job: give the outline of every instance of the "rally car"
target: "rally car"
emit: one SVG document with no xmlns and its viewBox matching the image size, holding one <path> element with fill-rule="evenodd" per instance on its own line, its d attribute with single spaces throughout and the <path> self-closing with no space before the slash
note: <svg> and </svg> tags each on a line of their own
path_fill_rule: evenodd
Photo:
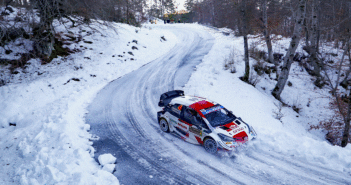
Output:
<svg viewBox="0 0 351 185">
<path fill-rule="evenodd" d="M 204 146 L 205 150 L 211 153 L 216 153 L 219 149 L 231 150 L 257 137 L 257 135 L 253 128 L 246 123 L 240 118 L 235 116 L 232 112 L 228 110 L 219 104 L 200 97 L 190 96 L 184 95 L 184 92 L 180 90 L 174 90 L 162 94 L 158 105 L 164 109 L 158 112 L 157 115 L 161 130 L 165 132 L 173 132 L 184 140 L 194 144 L 199 144 Z"/>
</svg>

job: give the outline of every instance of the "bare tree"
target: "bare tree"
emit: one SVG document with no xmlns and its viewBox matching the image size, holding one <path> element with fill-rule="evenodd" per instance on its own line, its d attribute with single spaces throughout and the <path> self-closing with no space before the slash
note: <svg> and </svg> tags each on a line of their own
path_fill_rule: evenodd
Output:
<svg viewBox="0 0 351 185">
<path fill-rule="evenodd" d="M 294 55 L 300 41 L 300 36 L 302 32 L 302 27 L 305 17 L 306 4 L 306 0 L 299 0 L 299 2 L 296 14 L 295 21 L 294 31 L 291 40 L 288 51 L 287 52 L 284 58 L 282 69 L 279 75 L 277 84 L 276 85 L 272 92 L 272 94 L 276 99 L 281 100 L 280 96 L 285 86 L 288 79 L 289 74 Z"/>
<path fill-rule="evenodd" d="M 245 69 L 245 73 L 243 77 L 242 78 L 243 81 L 248 82 L 249 82 L 250 71 L 249 58 L 248 43 L 248 39 L 247 34 L 248 36 L 247 21 L 247 8 L 246 1 L 242 0 L 241 5 L 241 10 L 243 21 L 243 29 L 244 47 L 244 51 Z"/>
<path fill-rule="evenodd" d="M 351 110 L 351 94 L 350 83 L 347 87 L 346 85 L 346 90 L 350 92 L 346 99 L 347 108 L 348 109 L 344 110 L 343 104 L 345 104 L 341 98 L 340 91 L 339 93 L 338 89 L 340 82 L 341 76 L 343 69 L 344 64 L 345 66 L 345 58 L 350 51 L 351 41 L 350 37 L 348 37 L 346 43 L 343 54 L 337 68 L 336 69 L 337 76 L 335 81 L 331 80 L 333 79 L 326 70 L 325 68 L 324 70 L 324 74 L 328 82 L 328 84 L 335 99 L 338 111 L 342 117 L 345 127 L 344 125 L 344 130 L 342 135 L 341 146 L 345 147 L 349 141 L 350 130 Z M 351 65 L 349 65 L 349 69 L 347 70 L 351 70 Z M 332 71 L 331 74 L 334 74 L 334 71 Z M 349 57 L 349 62 L 351 62 L 350 59 Z"/>
<path fill-rule="evenodd" d="M 263 30 L 263 34 L 266 42 L 268 53 L 268 60 L 269 62 L 274 64 L 276 69 L 277 69 L 278 63 L 276 62 L 275 61 L 273 57 L 272 42 L 271 44 L 270 32 L 268 28 L 268 24 L 267 5 L 267 0 L 262 0 L 261 11 L 262 9 L 262 14 Z"/>
</svg>

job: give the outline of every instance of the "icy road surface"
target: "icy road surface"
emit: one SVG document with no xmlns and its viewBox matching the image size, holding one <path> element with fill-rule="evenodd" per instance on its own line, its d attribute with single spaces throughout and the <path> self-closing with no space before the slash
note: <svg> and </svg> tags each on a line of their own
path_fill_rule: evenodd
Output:
<svg viewBox="0 0 351 185">
<path fill-rule="evenodd" d="M 116 172 L 114 172 L 121 184 L 350 184 L 350 179 L 345 174 L 310 163 L 297 161 L 277 152 L 255 151 L 247 152 L 244 156 L 252 165 L 243 165 L 237 162 L 239 158 L 234 154 L 210 155 L 200 146 L 187 143 L 171 134 L 164 133 L 160 130 L 157 122 L 156 113 L 160 109 L 157 105 L 161 94 L 169 90 L 180 89 L 186 84 L 194 68 L 212 48 L 215 39 L 203 29 L 195 29 L 190 25 L 179 28 L 170 26 L 164 29 L 171 29 L 177 37 L 179 41 L 173 49 L 168 53 L 135 71 L 115 80 L 101 90 L 88 109 L 89 113 L 86 117 L 87 123 L 91 125 L 91 133 L 99 138 L 93 145 L 96 150 L 95 156 L 106 153 L 112 153 L 117 159 Z M 255 170 L 259 167 L 268 170 L 264 171 Z"/>
</svg>

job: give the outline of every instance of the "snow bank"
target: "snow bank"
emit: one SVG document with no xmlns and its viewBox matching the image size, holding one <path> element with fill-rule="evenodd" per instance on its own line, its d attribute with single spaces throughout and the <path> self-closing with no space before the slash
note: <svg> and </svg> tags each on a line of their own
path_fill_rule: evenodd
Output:
<svg viewBox="0 0 351 185">
<path fill-rule="evenodd" d="M 314 88 L 312 79 L 308 79 L 308 74 L 301 74 L 301 68 L 294 64 L 291 75 L 288 77 L 293 83 L 293 87 L 287 87 L 282 94 L 282 98 L 290 103 L 298 96 L 303 103 L 303 109 L 299 115 L 289 107 L 283 107 L 279 110 L 279 106 L 280 102 L 273 98 L 270 93 L 274 86 L 274 81 L 269 79 L 267 75 L 263 76 L 260 83 L 254 87 L 241 81 L 239 77 L 244 75 L 243 44 L 243 37 L 225 36 L 219 31 L 215 31 L 208 28 L 203 28 L 210 31 L 216 39 L 214 46 L 208 55 L 204 57 L 203 62 L 196 67 L 196 71 L 192 75 L 184 89 L 187 94 L 195 95 L 208 98 L 221 104 L 231 110 L 237 116 L 242 117 L 243 120 L 252 125 L 258 134 L 258 138 L 248 144 L 247 153 L 234 155 L 245 155 L 249 153 L 260 153 L 270 155 L 277 153 L 304 163 L 310 163 L 343 172 L 351 173 L 351 146 L 349 145 L 345 148 L 330 145 L 324 138 L 308 131 L 308 123 L 317 118 L 322 119 L 327 119 L 328 114 L 323 111 L 322 106 L 327 106 L 329 101 L 322 98 L 328 95 L 326 91 L 322 90 L 317 92 Z M 237 61 L 235 65 L 238 72 L 233 74 L 228 71 L 224 70 L 224 60 L 232 50 L 235 52 Z M 240 162 L 246 165 L 251 165 L 243 156 Z M 276 119 L 276 114 L 280 111 L 283 116 L 280 120 Z M 289 43 L 286 38 L 283 45 L 287 48 Z M 256 62 L 251 57 L 251 66 Z M 312 101 L 307 108 L 308 98 Z"/>
<path fill-rule="evenodd" d="M 115 169 L 116 165 L 114 164 L 105 164 L 102 169 L 102 170 L 106 171 L 110 173 L 114 173 L 113 172 Z"/>
<path fill-rule="evenodd" d="M 119 184 L 117 178 L 111 174 L 112 165 L 105 165 L 102 169 L 94 159 L 94 149 L 91 142 L 92 138 L 88 131 L 90 127 L 85 124 L 85 109 L 98 91 L 111 81 L 128 73 L 157 58 L 172 48 L 177 41 L 173 34 L 164 30 L 152 29 L 148 27 L 138 28 L 122 24 L 111 24 L 115 30 L 100 24 L 94 24 L 93 29 L 86 27 L 78 27 L 67 30 L 62 26 L 57 27 L 57 32 L 82 36 L 83 40 L 77 43 L 73 43 L 66 47 L 82 50 L 66 57 L 54 59 L 51 63 L 42 66 L 38 60 L 32 59 L 25 69 L 17 69 L 18 74 L 11 74 L 7 66 L 0 71 L 8 76 L 5 80 L 8 84 L 0 87 L 0 164 L 1 168 L 0 179 L 0 184 Z M 160 42 L 161 36 L 165 36 L 167 41 Z"/>
<path fill-rule="evenodd" d="M 102 154 L 104 155 L 100 155 L 98 158 L 98 160 L 100 164 L 101 165 L 103 166 L 107 164 L 114 164 L 116 162 L 116 158 L 111 154 Z"/>
</svg>

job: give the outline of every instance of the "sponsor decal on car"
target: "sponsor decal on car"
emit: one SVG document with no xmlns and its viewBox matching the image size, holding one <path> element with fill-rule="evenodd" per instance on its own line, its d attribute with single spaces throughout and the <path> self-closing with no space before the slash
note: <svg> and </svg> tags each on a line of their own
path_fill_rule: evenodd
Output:
<svg viewBox="0 0 351 185">
<path fill-rule="evenodd" d="M 183 105 L 180 105 L 178 108 L 179 111 L 181 111 Z"/>
<path fill-rule="evenodd" d="M 189 131 L 197 135 L 202 136 L 202 130 L 192 127 L 189 127 Z"/>
<path fill-rule="evenodd" d="M 240 128 L 238 128 L 232 131 L 234 132 L 231 133 L 235 134 L 244 130 L 241 126 Z"/>
<path fill-rule="evenodd" d="M 237 126 L 239 125 L 234 124 L 229 127 L 229 128 L 233 130 L 239 127 Z"/>
<path fill-rule="evenodd" d="M 171 119 L 170 118 L 170 122 L 174 124 L 175 125 L 177 125 L 177 122 L 175 120 Z"/>
<path fill-rule="evenodd" d="M 178 108 L 172 107 L 172 111 L 177 114 L 180 115 L 181 112 Z"/>
<path fill-rule="evenodd" d="M 183 130 L 178 127 L 175 127 L 176 130 L 180 133 L 185 136 L 188 134 L 187 132 Z"/>
<path fill-rule="evenodd" d="M 187 130 L 187 127 L 179 123 L 178 122 L 178 126 L 179 126 L 184 129 Z"/>
<path fill-rule="evenodd" d="M 205 109 L 202 109 L 201 112 L 203 115 L 209 114 L 209 113 L 217 111 L 224 108 L 223 106 L 219 105 L 208 109 L 203 110 Z"/>
</svg>

